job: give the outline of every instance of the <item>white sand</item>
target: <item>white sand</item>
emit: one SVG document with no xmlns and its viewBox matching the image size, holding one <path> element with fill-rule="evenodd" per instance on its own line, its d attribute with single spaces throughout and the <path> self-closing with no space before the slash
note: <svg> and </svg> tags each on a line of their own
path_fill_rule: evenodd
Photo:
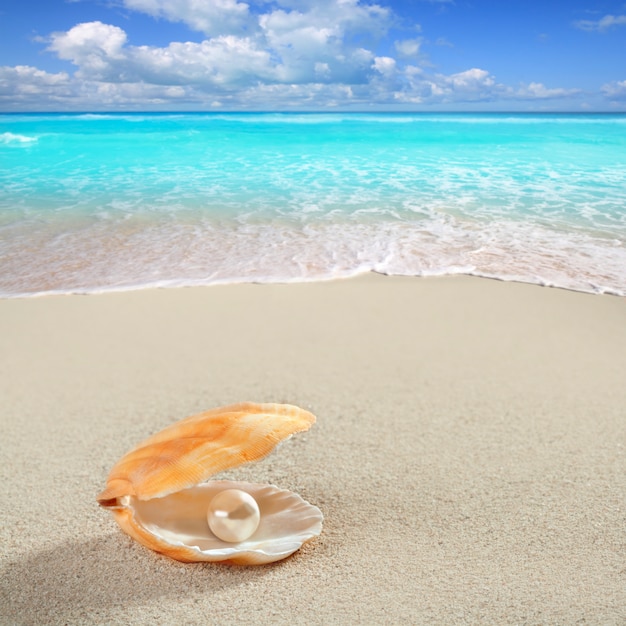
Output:
<svg viewBox="0 0 626 626">
<path fill-rule="evenodd" d="M 0 396 L 1 400 L 0 621 L 4 624 L 205 624 L 209 623 L 362 624 L 432 623 L 625 624 L 626 615 L 626 299 L 463 277 L 434 279 L 391 278 L 372 275 L 354 280 L 296 285 L 246 285 L 0 301 Z M 209 408 L 242 400 L 289 402 L 313 411 L 319 420 L 310 432 L 296 436 L 263 462 L 228 473 L 229 477 L 275 484 L 298 492 L 326 514 L 323 534 L 286 561 L 258 568 L 176 563 L 150 551 L 128 538 L 94 501 L 112 465 L 128 448 L 175 420 Z"/>
</svg>

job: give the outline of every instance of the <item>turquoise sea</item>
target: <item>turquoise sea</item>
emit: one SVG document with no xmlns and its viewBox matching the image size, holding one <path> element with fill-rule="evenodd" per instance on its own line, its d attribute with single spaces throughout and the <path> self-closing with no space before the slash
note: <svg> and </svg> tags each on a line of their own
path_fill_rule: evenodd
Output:
<svg viewBox="0 0 626 626">
<path fill-rule="evenodd" d="M 488 114 L 316 114 L 236 113 L 228 114 L 0 114 L 0 297 L 61 293 L 87 293 L 158 286 L 201 285 L 215 283 L 316 281 L 373 271 L 399 275 L 468 274 L 549 285 L 590 292 L 626 295 L 626 115 Z"/>
</svg>

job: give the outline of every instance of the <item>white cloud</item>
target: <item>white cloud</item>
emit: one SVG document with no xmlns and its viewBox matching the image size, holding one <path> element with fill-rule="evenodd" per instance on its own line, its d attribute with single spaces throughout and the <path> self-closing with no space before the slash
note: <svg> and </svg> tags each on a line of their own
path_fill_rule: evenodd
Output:
<svg viewBox="0 0 626 626">
<path fill-rule="evenodd" d="M 494 77 L 486 70 L 475 68 L 450 75 L 438 74 L 428 74 L 423 68 L 416 66 L 407 66 L 399 77 L 397 89 L 393 94 L 394 101 L 405 103 L 422 104 L 442 104 L 492 101 L 499 97 L 506 97 L 508 91 L 506 87 L 497 83 Z"/>
<path fill-rule="evenodd" d="M 391 23 L 390 11 L 375 4 L 363 4 L 357 0 L 320 0 L 316 2 L 302 2 L 292 3 L 286 0 L 281 0 L 277 3 L 285 8 L 276 9 L 260 15 L 258 19 L 259 29 L 257 36 L 263 45 L 280 59 L 279 81 L 298 83 L 315 80 L 319 75 L 315 68 L 319 62 L 327 66 L 325 78 L 343 82 L 365 82 L 370 62 L 374 54 L 353 42 L 360 36 L 366 35 L 370 39 L 380 38 L 385 34 Z M 290 10 L 293 5 L 300 8 Z"/>
<path fill-rule="evenodd" d="M 547 99 L 568 97 L 580 93 L 579 89 L 547 88 L 541 83 L 533 82 L 528 85 L 517 90 L 515 96 L 526 99 Z"/>
<path fill-rule="evenodd" d="M 460 88 L 464 90 L 468 90 L 475 91 L 480 90 L 486 87 L 491 88 L 495 83 L 495 79 L 485 70 L 477 68 L 473 68 L 462 72 L 454 74 L 447 78 L 445 82 L 451 85 L 455 88 Z"/>
<path fill-rule="evenodd" d="M 424 81 L 430 89 L 430 97 L 444 102 L 459 101 L 482 101 L 491 100 L 497 94 L 502 94 L 506 91 L 504 87 L 497 84 L 494 77 L 486 70 L 478 68 L 474 68 L 447 76 L 443 75 L 437 75 Z"/>
<path fill-rule="evenodd" d="M 96 21 L 77 25 L 66 32 L 52 33 L 49 49 L 57 53 L 60 58 L 80 62 L 84 62 L 90 54 L 113 56 L 117 55 L 126 42 L 126 34 L 121 28 Z"/>
<path fill-rule="evenodd" d="M 231 34 L 238 33 L 251 22 L 251 17 L 248 4 L 234 0 L 121 0 L 127 8 L 172 21 L 186 23 L 190 28 L 204 33 L 209 36 Z"/>
<path fill-rule="evenodd" d="M 22 80 L 24 84 L 37 85 L 43 88 L 47 86 L 64 85 L 69 81 L 69 75 L 64 72 L 54 74 L 43 71 L 31 66 L 25 66 L 21 65 L 12 67 L 4 66 L 0 68 L 0 86 L 4 87 L 18 85 Z"/>
<path fill-rule="evenodd" d="M 229 89 L 233 89 L 263 80 L 274 81 L 276 70 L 272 67 L 270 54 L 256 46 L 255 42 L 249 39 L 228 35 L 197 43 L 181 43 L 175 42 L 164 48 L 144 46 L 138 47 L 129 47 L 126 52 L 125 70 L 136 80 L 157 84 L 186 84 L 210 86 Z M 120 80 L 125 75 L 120 72 Z"/>
<path fill-rule="evenodd" d="M 121 84 L 72 79 L 66 72 L 48 73 L 29 66 L 18 66 L 14 67 L 0 67 L 0 104 L 5 103 L 22 108 L 50 109 L 67 108 L 71 109 L 132 107 L 141 108 L 147 104 L 169 103 L 187 96 L 186 88 L 164 85 L 150 85 L 139 83 Z"/>
<path fill-rule="evenodd" d="M 575 27 L 587 31 L 592 31 L 603 32 L 615 26 L 626 26 L 626 15 L 607 15 L 598 20 L 580 20 L 574 23 Z"/>
<path fill-rule="evenodd" d="M 608 98 L 613 101 L 619 101 L 623 100 L 626 101 L 626 80 L 621 81 L 615 81 L 611 83 L 606 84 L 602 86 L 602 91 L 604 95 Z"/>
<path fill-rule="evenodd" d="M 377 57 L 374 59 L 373 68 L 375 70 L 384 76 L 390 76 L 394 74 L 396 69 L 396 62 L 394 58 L 388 57 Z"/>
<path fill-rule="evenodd" d="M 414 57 L 418 55 L 422 43 L 422 39 L 405 39 L 407 40 L 396 41 L 394 45 L 396 50 L 401 57 Z"/>
<path fill-rule="evenodd" d="M 84 82 L 81 87 L 81 98 L 85 101 L 92 103 L 99 103 L 106 109 L 122 107 L 135 106 L 140 102 L 152 105 L 171 104 L 184 99 L 192 100 L 193 96 L 189 88 L 158 85 L 151 85 L 143 83 L 126 83 L 122 84 L 90 82 Z"/>
<path fill-rule="evenodd" d="M 442 103 L 440 104 L 506 101 L 520 101 L 557 99 L 577 95 L 581 91 L 556 88 L 549 88 L 540 83 L 534 82 L 516 89 L 497 82 L 494 76 L 484 69 L 474 68 L 450 75 L 438 74 L 428 74 L 420 67 L 410 66 L 405 69 L 403 76 L 405 87 L 395 92 L 394 97 L 397 101 L 424 104 Z"/>
<path fill-rule="evenodd" d="M 82 72 L 95 73 L 103 76 L 107 74 L 113 62 L 125 58 L 122 50 L 127 38 L 126 34 L 121 28 L 97 21 L 79 24 L 66 32 L 52 33 L 48 50 L 55 52 L 61 59 L 68 60 L 80 67 Z"/>
<path fill-rule="evenodd" d="M 310 19 L 310 15 L 294 11 L 288 13 L 282 10 L 278 10 L 260 17 L 259 22 L 267 45 L 281 61 L 281 82 L 301 82 L 314 77 L 316 63 L 325 63 L 328 67 L 328 74 L 335 58 L 342 51 L 342 31 L 340 25 L 326 20 Z"/>
<path fill-rule="evenodd" d="M 316 62 L 314 67 L 316 76 L 322 79 L 330 78 L 331 74 L 331 71 L 328 63 Z"/>
<path fill-rule="evenodd" d="M 43 96 L 49 99 L 53 99 L 68 96 L 72 93 L 70 77 L 67 73 L 48 73 L 31 66 L 20 66 L 11 67 L 0 67 L 0 102 L 6 100 L 19 102 Z"/>
</svg>

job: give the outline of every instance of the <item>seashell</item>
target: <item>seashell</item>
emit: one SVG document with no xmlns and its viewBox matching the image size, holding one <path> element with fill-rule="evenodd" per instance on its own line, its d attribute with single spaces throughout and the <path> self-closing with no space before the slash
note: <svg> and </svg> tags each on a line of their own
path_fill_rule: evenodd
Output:
<svg viewBox="0 0 626 626">
<path fill-rule="evenodd" d="M 215 473 L 264 458 L 281 442 L 295 433 L 308 430 L 316 419 L 311 413 L 292 405 L 242 403 L 214 409 L 179 421 L 150 437 L 123 456 L 110 472 L 106 487 L 97 499 L 101 506 L 110 510 L 121 528 L 132 537 L 149 548 L 182 562 L 221 561 L 246 565 L 270 563 L 285 558 L 321 532 L 323 517 L 321 511 L 301 498 L 298 494 L 269 485 L 223 480 L 205 481 Z M 235 543 L 223 541 L 211 532 L 207 519 L 207 512 L 213 497 L 225 489 L 239 489 L 248 493 L 256 500 L 260 511 L 260 521 L 257 529 L 248 539 Z"/>
</svg>

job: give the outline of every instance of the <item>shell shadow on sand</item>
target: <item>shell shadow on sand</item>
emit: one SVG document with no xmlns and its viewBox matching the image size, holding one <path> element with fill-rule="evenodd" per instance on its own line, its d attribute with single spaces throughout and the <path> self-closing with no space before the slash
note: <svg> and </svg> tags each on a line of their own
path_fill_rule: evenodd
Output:
<svg viewBox="0 0 626 626">
<path fill-rule="evenodd" d="M 162 598 L 186 598 L 192 601 L 195 595 L 201 595 L 204 599 L 234 587 L 251 583 L 270 574 L 281 563 L 252 567 L 243 567 L 208 564 L 182 564 L 162 556 L 153 555 L 116 531 L 106 536 L 66 542 L 45 550 L 26 556 L 18 556 L 0 569 L 0 622 L 11 624 L 60 624 L 90 621 L 106 621 L 107 617 L 133 606 L 147 606 Z"/>
</svg>

